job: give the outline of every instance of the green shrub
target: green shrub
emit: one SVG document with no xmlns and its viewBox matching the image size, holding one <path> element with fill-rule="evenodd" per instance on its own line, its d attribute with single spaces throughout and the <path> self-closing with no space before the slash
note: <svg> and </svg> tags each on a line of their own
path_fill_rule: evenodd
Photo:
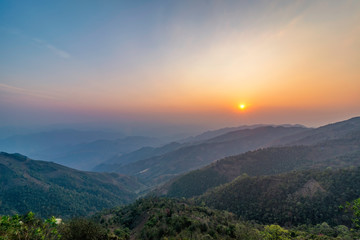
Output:
<svg viewBox="0 0 360 240">
<path fill-rule="evenodd" d="M 76 218 L 71 220 L 67 223 L 61 226 L 60 231 L 63 240 L 104 240 L 108 239 L 106 231 L 101 225 L 94 222 L 90 220 L 83 218 Z"/>
</svg>

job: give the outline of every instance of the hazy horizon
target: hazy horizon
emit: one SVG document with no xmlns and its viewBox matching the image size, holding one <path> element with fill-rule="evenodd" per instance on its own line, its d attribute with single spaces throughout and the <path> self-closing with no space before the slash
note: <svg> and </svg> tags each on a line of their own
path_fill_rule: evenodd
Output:
<svg viewBox="0 0 360 240">
<path fill-rule="evenodd" d="M 360 116 L 360 1 L 280 1 L 105 1 L 5 1 L 0 2 L 0 127 L 37 128 L 52 126 L 125 130 L 136 134 L 160 131 L 171 134 L 175 134 L 254 124 L 301 124 L 311 128 Z"/>
</svg>

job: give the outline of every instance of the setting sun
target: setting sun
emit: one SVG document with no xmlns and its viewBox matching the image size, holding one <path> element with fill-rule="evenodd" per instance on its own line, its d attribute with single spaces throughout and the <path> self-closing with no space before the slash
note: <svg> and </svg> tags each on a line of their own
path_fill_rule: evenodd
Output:
<svg viewBox="0 0 360 240">
<path fill-rule="evenodd" d="M 245 104 L 239 104 L 238 107 L 240 110 L 244 110 L 246 108 Z"/>
</svg>

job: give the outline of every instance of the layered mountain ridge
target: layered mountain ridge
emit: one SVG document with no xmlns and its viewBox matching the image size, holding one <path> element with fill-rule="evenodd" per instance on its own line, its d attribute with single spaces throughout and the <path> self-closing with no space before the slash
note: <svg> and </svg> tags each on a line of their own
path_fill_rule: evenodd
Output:
<svg viewBox="0 0 360 240">
<path fill-rule="evenodd" d="M 253 176 L 272 175 L 297 170 L 316 168 L 323 169 L 329 167 L 336 168 L 340 168 L 360 165 L 360 118 L 350 120 L 352 123 L 345 132 L 343 126 L 349 126 L 347 121 L 327 126 L 321 128 L 322 133 L 327 132 L 323 130 L 328 128 L 331 136 L 324 134 L 319 143 L 313 145 L 309 144 L 291 146 L 290 144 L 284 146 L 264 148 L 238 155 L 229 157 L 219 160 L 212 164 L 201 169 L 190 172 L 166 184 L 160 191 L 164 194 L 175 197 L 190 197 L 202 194 L 209 189 L 231 181 L 242 174 L 246 174 Z M 310 133 L 306 133 L 311 142 L 315 141 L 310 137 Z M 300 141 L 305 142 L 301 132 L 300 135 Z M 315 136 L 319 131 L 314 128 Z M 335 134 L 340 130 L 344 134 Z M 329 139 L 323 141 L 324 138 Z"/>
<path fill-rule="evenodd" d="M 152 186 L 162 183 L 182 173 L 208 165 L 214 161 L 224 157 L 246 152 L 252 150 L 258 149 L 258 148 L 271 146 L 273 142 L 283 137 L 308 130 L 302 127 L 279 127 L 267 126 L 253 129 L 246 129 L 227 133 L 216 137 L 192 144 L 187 144 L 180 146 L 176 146 L 175 150 L 167 152 L 163 154 L 143 159 L 124 165 L 120 163 L 118 165 L 113 159 L 113 163 L 108 165 L 102 164 L 101 170 L 106 171 L 114 171 L 123 174 L 137 176 L 142 181 Z"/>
</svg>

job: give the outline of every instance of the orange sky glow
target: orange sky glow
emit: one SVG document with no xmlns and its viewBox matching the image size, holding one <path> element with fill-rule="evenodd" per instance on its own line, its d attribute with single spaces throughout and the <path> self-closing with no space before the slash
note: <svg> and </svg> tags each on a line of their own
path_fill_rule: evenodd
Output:
<svg viewBox="0 0 360 240">
<path fill-rule="evenodd" d="M 15 109 L 35 109 L 40 112 L 59 110 L 66 115 L 78 114 L 94 118 L 115 120 L 125 116 L 129 119 L 145 119 L 178 123 L 202 123 L 207 120 L 210 126 L 235 125 L 257 123 L 298 123 L 312 126 L 360 115 L 360 1 L 245 1 L 241 3 L 211 1 L 197 4 L 191 2 L 163 5 L 140 6 L 132 5 L 127 6 L 130 12 L 148 8 L 150 13 L 143 18 L 133 19 L 129 26 L 119 24 L 127 15 L 121 15 L 106 9 L 98 13 L 110 18 L 100 26 L 83 26 L 79 24 L 73 35 L 60 25 L 58 34 L 64 34 L 65 38 L 57 37 L 45 26 L 31 33 L 31 26 L 20 26 L 21 21 L 8 20 L 6 30 L 3 25 L 0 31 L 10 39 L 6 46 L 10 49 L 22 47 L 24 54 L 33 54 L 28 59 L 16 52 L 6 54 L 15 63 L 8 70 L 0 74 L 0 97 L 2 104 L 8 103 Z M 11 38 L 16 39 L 18 46 L 10 42 Z M 17 29 L 18 33 L 9 33 L 10 29 Z M 122 32 L 129 31 L 129 39 Z M 243 110 L 238 104 L 245 104 Z M 74 17 L 76 26 L 78 19 Z M 11 117 L 6 121 L 11 122 Z"/>
</svg>

